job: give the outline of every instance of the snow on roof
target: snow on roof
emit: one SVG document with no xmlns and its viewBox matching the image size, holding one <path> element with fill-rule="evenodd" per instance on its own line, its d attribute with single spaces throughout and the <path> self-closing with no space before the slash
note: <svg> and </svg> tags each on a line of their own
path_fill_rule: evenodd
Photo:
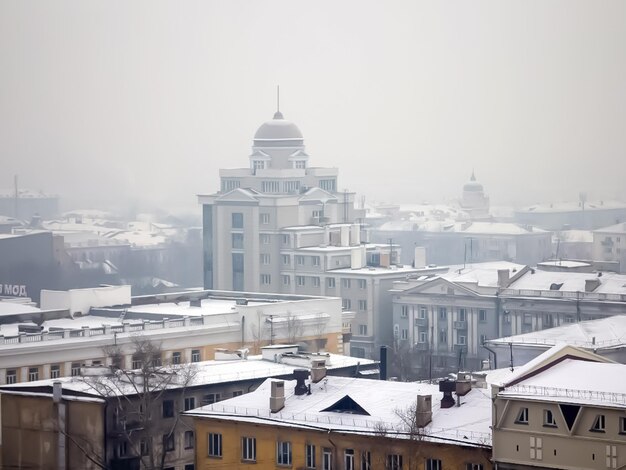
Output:
<svg viewBox="0 0 626 470">
<path fill-rule="evenodd" d="M 14 315 L 18 314 L 29 313 L 34 313 L 41 312 L 41 309 L 30 305 L 27 305 L 23 303 L 6 301 L 0 301 L 0 316 Z"/>
<path fill-rule="evenodd" d="M 417 395 L 432 395 L 432 422 L 424 428 L 427 440 L 454 440 L 473 445 L 491 445 L 491 405 L 490 394 L 487 389 L 473 389 L 461 399 L 461 406 L 443 409 L 439 405 L 443 395 L 435 384 L 375 381 L 369 379 L 328 376 L 323 380 L 311 386 L 311 395 L 296 396 L 293 392 L 296 381 L 285 381 L 286 399 L 284 408 L 276 414 L 269 411 L 269 399 L 272 380 L 267 380 L 254 392 L 211 405 L 205 406 L 187 413 L 196 416 L 204 416 L 237 421 L 266 422 L 270 419 L 273 424 L 294 427 L 314 427 L 318 429 L 371 434 L 383 423 L 389 430 L 402 430 L 402 421 L 398 414 L 406 411 L 415 403 Z M 370 415 L 350 414 L 325 410 L 348 396 Z"/>
<path fill-rule="evenodd" d="M 603 272 L 601 276 L 596 273 L 587 273 L 556 271 L 549 271 L 535 270 L 534 273 L 530 272 L 526 273 L 518 279 L 511 283 L 509 289 L 528 290 L 541 290 L 550 291 L 553 284 L 557 285 L 562 284 L 558 291 L 574 293 L 579 292 L 586 293 L 585 284 L 587 280 L 596 280 L 600 281 L 599 286 L 593 290 L 593 294 L 626 294 L 626 275 L 607 272 Z"/>
<path fill-rule="evenodd" d="M 575 212 L 584 210 L 579 202 L 570 201 L 572 202 L 562 202 L 542 204 L 533 205 L 517 211 L 515 212 L 524 213 L 543 213 L 566 212 Z M 598 210 L 621 209 L 626 209 L 626 203 L 618 201 L 602 201 L 598 202 L 586 202 L 584 208 L 585 211 Z"/>
<path fill-rule="evenodd" d="M 546 233 L 546 231 L 535 227 L 527 227 L 517 224 L 512 223 L 490 222 L 474 222 L 466 228 L 459 230 L 464 233 L 475 234 L 511 235 L 520 235 L 534 233 Z"/>
<path fill-rule="evenodd" d="M 619 315 L 606 318 L 580 322 L 528 333 L 496 339 L 487 341 L 491 344 L 508 344 L 528 346 L 553 346 L 559 344 L 568 344 L 589 349 L 595 349 L 626 346 L 626 316 Z"/>
<path fill-rule="evenodd" d="M 449 266 L 449 271 L 439 276 L 453 283 L 471 283 L 487 287 L 497 287 L 498 283 L 498 270 L 508 270 L 511 278 L 526 267 L 525 265 L 504 261 L 497 261 L 493 262 L 473 263 L 464 265 L 455 265 Z"/>
<path fill-rule="evenodd" d="M 600 233 L 605 233 L 622 234 L 626 234 L 626 222 L 621 223 L 617 224 L 611 226 L 598 229 L 593 232 Z"/>
<path fill-rule="evenodd" d="M 175 303 L 171 302 L 167 302 L 133 306 L 128 308 L 128 312 L 139 313 L 144 313 L 160 315 L 172 315 L 187 316 L 191 317 L 195 316 L 212 315 L 228 313 L 233 313 L 236 307 L 236 299 L 217 299 L 209 298 L 207 299 L 201 299 L 201 307 L 192 307 L 189 301 Z M 272 303 L 271 301 L 249 300 L 247 305 L 264 305 Z"/>
<path fill-rule="evenodd" d="M 394 265 L 390 267 L 381 267 L 367 266 L 355 269 L 351 268 L 332 269 L 327 272 L 337 274 L 352 274 L 362 276 L 362 275 L 369 276 L 377 276 L 385 274 L 408 274 L 421 271 L 421 268 L 414 268 L 409 265 Z"/>
<path fill-rule="evenodd" d="M 537 264 L 538 267 L 542 266 L 553 267 L 574 268 L 591 267 L 591 264 L 586 262 L 569 260 L 562 260 L 551 260 L 538 263 Z"/>
<path fill-rule="evenodd" d="M 535 375 L 529 377 L 499 393 L 499 395 L 506 397 L 554 401 L 573 403 L 593 404 L 626 408 L 626 365 L 614 363 L 602 363 L 572 359 L 564 359 L 564 360 Z"/>
</svg>

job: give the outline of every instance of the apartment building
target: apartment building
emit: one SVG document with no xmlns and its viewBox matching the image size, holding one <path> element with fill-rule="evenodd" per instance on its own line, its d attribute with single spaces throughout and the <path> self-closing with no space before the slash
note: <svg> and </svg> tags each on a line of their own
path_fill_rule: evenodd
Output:
<svg viewBox="0 0 626 470">
<path fill-rule="evenodd" d="M 247 347 L 257 354 L 263 345 L 298 342 L 304 350 L 343 353 L 343 324 L 351 322 L 351 313 L 342 311 L 341 299 L 332 297 L 209 291 L 199 291 L 149 296 L 131 297 L 128 286 L 107 288 L 83 289 L 43 293 L 45 311 L 16 304 L 12 314 L 6 310 L 8 304 L 4 303 L 4 314 L 0 320 L 0 385 L 77 375 L 83 365 L 111 365 L 103 350 L 114 344 L 121 349 L 121 367 L 133 369 L 133 342 L 139 337 L 157 342 L 162 352 L 162 362 L 176 364 L 213 359 L 215 348 L 235 349 Z"/>
<path fill-rule="evenodd" d="M 593 259 L 599 261 L 616 262 L 619 272 L 626 273 L 626 221 L 618 224 L 598 229 L 593 231 L 593 248 L 592 246 Z"/>
<path fill-rule="evenodd" d="M 624 314 L 626 303 L 626 276 L 613 273 L 593 272 L 572 272 L 566 267 L 553 264 L 536 268 L 506 262 L 494 263 L 481 263 L 446 268 L 447 272 L 434 275 L 424 275 L 394 284 L 393 295 L 393 326 L 397 346 L 414 354 L 414 373 L 420 377 L 438 376 L 460 369 L 480 370 L 483 362 L 490 359 L 489 351 L 482 346 L 487 340 L 531 332 L 566 324 Z"/>
<path fill-rule="evenodd" d="M 113 468 L 118 469 L 159 468 L 182 470 L 194 470 L 196 441 L 191 420 L 181 415 L 184 411 L 248 393 L 268 378 L 290 379 L 296 368 L 317 371 L 321 368 L 330 376 L 358 377 L 363 373 L 377 375 L 376 362 L 327 353 L 301 353 L 295 345 L 263 347 L 262 356 L 247 356 L 247 350 L 216 350 L 217 360 L 196 363 L 191 366 L 181 365 L 150 367 L 145 374 L 140 370 L 122 372 L 107 368 L 84 367 L 80 376 L 1 386 L 2 403 L 3 464 L 12 468 L 71 469 Z"/>
<path fill-rule="evenodd" d="M 312 373 L 310 382 L 306 370 L 294 371 L 295 381 L 267 380 L 252 393 L 190 411 L 185 414 L 193 417 L 197 443 L 196 454 L 196 468 L 242 468 L 274 469 L 278 467 L 327 470 L 336 469 L 411 469 L 440 470 L 447 469 L 482 470 L 491 468 L 490 405 L 489 394 L 469 387 L 456 389 L 458 383 L 452 382 L 441 385 L 378 381 L 354 378 L 330 377 Z"/>
<path fill-rule="evenodd" d="M 626 393 L 626 365 L 617 364 L 592 353 L 569 346 L 564 346 L 551 349 L 528 364 L 502 384 L 493 388 L 493 460 L 499 470 L 561 469 L 566 470 L 591 469 L 617 469 L 626 466 Z"/>
<path fill-rule="evenodd" d="M 355 342 L 353 354 L 371 358 L 392 333 L 388 328 L 391 311 L 386 292 L 393 280 L 402 279 L 413 270 L 399 265 L 400 251 L 397 245 L 387 243 L 375 244 L 367 242 L 367 234 L 359 223 L 365 211 L 354 208 L 354 193 L 338 191 L 338 169 L 311 167 L 302 134 L 297 126 L 277 112 L 273 119 L 263 124 L 255 134 L 248 168 L 220 171 L 221 185 L 218 193 L 198 196 L 203 212 L 204 287 L 208 289 L 336 296 L 342 298 L 344 310 L 354 312 L 356 320 L 345 325 Z"/>
</svg>

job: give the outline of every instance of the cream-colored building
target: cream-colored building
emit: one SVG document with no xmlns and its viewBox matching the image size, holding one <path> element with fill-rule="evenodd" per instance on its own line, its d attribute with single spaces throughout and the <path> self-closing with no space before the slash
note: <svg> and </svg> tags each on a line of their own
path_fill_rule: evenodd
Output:
<svg viewBox="0 0 626 470">
<path fill-rule="evenodd" d="M 626 365 L 618 364 L 587 351 L 569 346 L 554 347 L 524 366 L 508 378 L 504 384 L 492 386 L 493 400 L 492 424 L 493 434 L 493 459 L 497 468 L 501 470 L 562 469 L 566 470 L 623 469 L 626 465 Z"/>
</svg>

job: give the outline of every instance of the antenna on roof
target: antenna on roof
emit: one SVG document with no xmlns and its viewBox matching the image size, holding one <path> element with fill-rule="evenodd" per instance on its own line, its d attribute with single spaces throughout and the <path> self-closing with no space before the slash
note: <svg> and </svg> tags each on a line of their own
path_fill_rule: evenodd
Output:
<svg viewBox="0 0 626 470">
<path fill-rule="evenodd" d="M 277 101 L 276 106 L 277 104 L 277 110 L 275 114 L 274 115 L 274 119 L 283 119 L 283 116 L 281 112 L 280 111 L 280 87 L 281 86 L 277 85 L 277 89 L 276 94 L 277 92 L 276 99 Z"/>
</svg>

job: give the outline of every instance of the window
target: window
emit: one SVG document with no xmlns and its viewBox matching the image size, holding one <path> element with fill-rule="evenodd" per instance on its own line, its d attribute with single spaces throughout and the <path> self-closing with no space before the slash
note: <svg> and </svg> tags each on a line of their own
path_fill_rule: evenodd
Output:
<svg viewBox="0 0 626 470">
<path fill-rule="evenodd" d="M 351 280 L 346 278 L 343 278 L 342 281 L 342 288 L 344 288 L 349 289 L 351 286 Z"/>
<path fill-rule="evenodd" d="M 243 213 L 232 213 L 231 216 L 231 227 L 235 229 L 241 229 L 244 227 L 243 222 Z"/>
<path fill-rule="evenodd" d="M 253 169 L 256 170 L 260 169 L 264 169 L 264 161 L 262 160 L 253 160 Z"/>
<path fill-rule="evenodd" d="M 423 331 L 420 331 L 419 334 L 419 343 L 427 343 L 428 341 L 428 336 L 427 332 Z"/>
<path fill-rule="evenodd" d="M 463 309 L 459 309 L 458 314 L 458 321 L 463 322 L 467 321 L 466 320 L 467 315 L 466 313 L 466 309 L 462 308 Z"/>
<path fill-rule="evenodd" d="M 518 424 L 528 424 L 528 408 L 522 407 L 524 408 L 521 408 L 516 419 L 515 423 Z"/>
<path fill-rule="evenodd" d="M 282 255 L 282 264 L 287 266 L 290 265 L 290 256 L 288 255 Z"/>
<path fill-rule="evenodd" d="M 487 339 L 487 335 L 483 334 L 481 334 L 479 338 L 480 343 L 478 344 L 482 345 L 486 343 Z"/>
<path fill-rule="evenodd" d="M 232 396 L 235 397 L 243 395 L 243 391 L 241 390 L 235 390 L 234 392 L 233 390 Z"/>
<path fill-rule="evenodd" d="M 366 284 L 367 284 L 365 279 L 359 279 L 358 282 L 359 289 L 366 289 Z"/>
<path fill-rule="evenodd" d="M 281 239 L 282 245 L 289 245 L 290 243 L 290 235 L 288 234 L 282 234 Z"/>
<path fill-rule="evenodd" d="M 547 427 L 557 427 L 555 418 L 552 411 L 548 409 L 544 410 L 544 421 L 543 425 Z"/>
<path fill-rule="evenodd" d="M 149 444 L 147 439 L 144 438 L 140 440 L 140 455 L 145 456 L 149 454 Z"/>
<path fill-rule="evenodd" d="M 367 325 L 363 324 L 359 325 L 359 335 L 364 336 L 368 335 L 367 334 Z"/>
<path fill-rule="evenodd" d="M 466 336 L 460 335 L 458 337 L 458 344 L 461 345 L 466 345 Z"/>
<path fill-rule="evenodd" d="M 242 460 L 251 461 L 256 461 L 256 438 L 250 437 L 242 437 Z"/>
<path fill-rule="evenodd" d="M 344 470 L 355 470 L 355 459 L 354 450 L 352 449 L 345 449 L 344 454 Z"/>
<path fill-rule="evenodd" d="M 320 278 L 318 277 L 312 277 L 312 282 L 314 287 L 320 287 Z"/>
<path fill-rule="evenodd" d="M 175 449 L 175 437 L 173 433 L 169 433 L 171 434 L 164 434 L 162 438 L 163 442 L 163 447 L 165 451 L 174 451 Z"/>
<path fill-rule="evenodd" d="M 260 212 L 259 217 L 260 224 L 264 225 L 268 225 L 270 222 L 270 214 L 268 213 L 261 213 Z"/>
<path fill-rule="evenodd" d="M 13 384 L 17 383 L 17 370 L 15 369 L 8 369 L 6 372 L 6 383 L 9 384 Z"/>
<path fill-rule="evenodd" d="M 306 167 L 306 161 L 304 160 L 298 160 L 294 161 L 294 168 L 299 169 L 305 169 Z"/>
<path fill-rule="evenodd" d="M 332 449 L 328 448 L 323 448 L 322 458 L 322 469 L 325 470 L 332 470 Z"/>
<path fill-rule="evenodd" d="M 181 352 L 173 352 L 172 355 L 172 364 L 178 365 L 176 364 L 181 364 Z"/>
<path fill-rule="evenodd" d="M 605 415 L 597 415 L 591 428 L 590 431 L 595 432 L 605 432 Z"/>
<path fill-rule="evenodd" d="M 345 310 L 350 310 L 351 308 L 351 300 L 349 299 L 342 299 L 342 308 Z"/>
<path fill-rule="evenodd" d="M 209 393 L 203 397 L 203 403 L 208 405 L 209 404 L 213 404 L 220 401 L 221 399 L 221 394 L 219 393 Z"/>
<path fill-rule="evenodd" d="M 265 253 L 261 253 L 263 254 L 260 254 L 260 261 L 262 265 L 269 265 L 270 263 L 270 254 Z"/>
<path fill-rule="evenodd" d="M 320 257 L 318 256 L 314 256 L 312 257 L 311 258 L 312 262 L 312 266 L 320 266 Z"/>
<path fill-rule="evenodd" d="M 194 432 L 190 430 L 186 430 L 184 434 L 184 448 L 187 449 L 193 449 L 195 444 L 194 439 Z"/>
<path fill-rule="evenodd" d="M 296 276 L 296 285 L 301 287 L 305 285 L 305 277 L 303 276 Z"/>
<path fill-rule="evenodd" d="M 216 433 L 208 433 L 208 456 L 213 457 L 222 457 L 222 434 Z"/>
<path fill-rule="evenodd" d="M 305 448 L 305 467 L 308 469 L 312 469 L 316 468 L 316 449 L 315 445 L 309 444 L 307 444 Z"/>
<path fill-rule="evenodd" d="M 443 330 L 439 332 L 439 342 L 443 344 L 446 344 L 448 341 L 448 334 L 447 330 Z"/>
<path fill-rule="evenodd" d="M 466 464 L 466 470 L 484 470 L 483 464 L 477 464 L 470 463 Z"/>
<path fill-rule="evenodd" d="M 123 441 L 117 444 L 117 456 L 120 457 L 124 457 L 127 455 L 128 451 L 128 445 L 127 441 Z"/>
<path fill-rule="evenodd" d="M 71 363 L 71 376 L 79 376 L 81 373 L 81 364 L 79 363 Z"/>
<path fill-rule="evenodd" d="M 406 305 L 402 305 L 401 308 L 400 314 L 401 318 L 407 318 L 408 316 L 409 307 Z"/>
<path fill-rule="evenodd" d="M 260 234 L 260 243 L 264 245 L 266 245 L 270 244 L 271 240 L 271 238 L 269 234 Z"/>
<path fill-rule="evenodd" d="M 426 459 L 425 466 L 425 470 L 442 470 L 442 464 L 441 460 L 437 459 Z"/>
<path fill-rule="evenodd" d="M 305 260 L 304 256 L 301 255 L 297 255 L 295 256 L 296 264 L 301 266 L 305 264 Z"/>
<path fill-rule="evenodd" d="M 292 461 L 292 457 L 291 444 L 289 441 L 278 441 L 277 444 L 277 464 L 282 465 L 291 465 Z"/>
<path fill-rule="evenodd" d="M 334 288 L 336 287 L 336 283 L 335 278 L 330 277 L 328 278 L 327 279 L 327 287 L 330 288 Z"/>
<path fill-rule="evenodd" d="M 335 179 L 324 179 L 319 181 L 319 187 L 324 190 L 327 191 L 333 192 L 336 190 L 336 186 Z"/>
<path fill-rule="evenodd" d="M 626 434 L 626 417 L 620 417 L 619 424 L 619 433 L 622 434 Z"/>
<path fill-rule="evenodd" d="M 290 276 L 288 275 L 282 275 L 283 285 L 287 286 L 290 285 Z"/>
<path fill-rule="evenodd" d="M 195 404 L 195 397 L 186 397 L 184 400 L 184 410 L 186 411 L 194 409 L 196 407 Z"/>
<path fill-rule="evenodd" d="M 28 375 L 29 381 L 37 381 L 39 378 L 39 368 L 37 367 L 31 367 L 30 369 L 29 367 L 29 371 Z"/>
<path fill-rule="evenodd" d="M 482 322 L 486 322 L 487 320 L 487 311 L 483 309 L 479 310 L 479 321 Z"/>
<path fill-rule="evenodd" d="M 232 190 L 240 187 L 240 181 L 238 180 L 222 180 L 222 191 L 230 191 Z"/>
<path fill-rule="evenodd" d="M 280 182 L 276 181 L 263 181 L 262 184 L 262 192 L 267 193 L 276 193 L 280 192 Z"/>
<path fill-rule="evenodd" d="M 401 470 L 402 468 L 402 455 L 396 454 L 389 454 L 387 457 L 387 464 L 386 468 L 390 470 Z"/>
<path fill-rule="evenodd" d="M 528 325 L 532 325 L 532 315 L 527 313 L 524 313 L 523 316 L 523 324 Z"/>
<path fill-rule="evenodd" d="M 420 307 L 419 309 L 418 318 L 421 319 L 426 319 L 427 315 L 427 311 L 426 307 Z"/>
<path fill-rule="evenodd" d="M 232 233 L 231 236 L 232 244 L 232 248 L 235 249 L 243 249 L 244 237 L 242 233 Z"/>
<path fill-rule="evenodd" d="M 193 464 L 185 464 L 184 469 L 185 470 L 195 470 L 195 465 Z"/>
<path fill-rule="evenodd" d="M 50 371 L 50 375 L 52 379 L 55 379 L 60 377 L 60 365 L 56 364 L 52 365 L 51 366 Z"/>
<path fill-rule="evenodd" d="M 200 362 L 201 358 L 201 355 L 200 350 L 196 349 L 193 349 L 191 353 L 191 362 Z"/>
<path fill-rule="evenodd" d="M 174 416 L 174 401 L 172 400 L 164 400 L 162 404 L 162 417 L 165 418 L 170 418 Z"/>
<path fill-rule="evenodd" d="M 401 340 L 408 340 L 408 329 L 402 329 L 401 332 Z"/>
<path fill-rule="evenodd" d="M 270 285 L 271 283 L 271 275 L 269 274 L 261 274 L 260 277 L 260 281 L 262 285 Z"/>
<path fill-rule="evenodd" d="M 439 319 L 442 320 L 446 320 L 447 318 L 447 309 L 444 307 L 440 307 L 439 310 Z"/>
<path fill-rule="evenodd" d="M 371 455 L 370 451 L 363 451 L 361 454 L 361 469 L 359 470 L 370 470 L 372 469 L 371 462 Z"/>
<path fill-rule="evenodd" d="M 365 300 L 359 300 L 359 310 L 362 311 L 366 311 L 367 309 L 367 301 Z"/>
<path fill-rule="evenodd" d="M 134 369 L 141 369 L 143 365 L 143 361 L 138 357 L 134 356 L 132 357 L 131 368 Z"/>
</svg>

